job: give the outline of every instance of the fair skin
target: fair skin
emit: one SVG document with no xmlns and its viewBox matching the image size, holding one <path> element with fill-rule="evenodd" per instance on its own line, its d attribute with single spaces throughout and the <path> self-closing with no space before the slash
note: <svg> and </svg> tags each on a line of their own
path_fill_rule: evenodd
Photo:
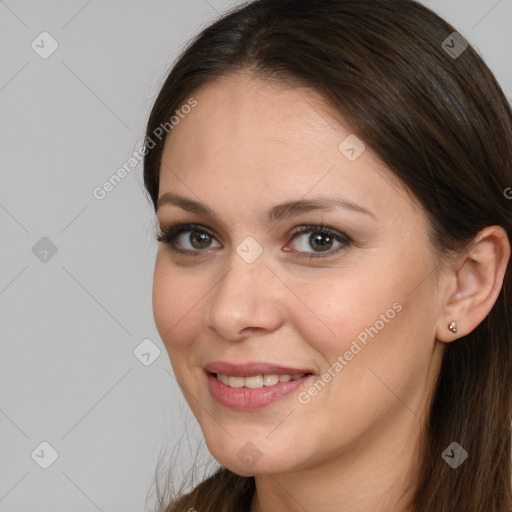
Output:
<svg viewBox="0 0 512 512">
<path fill-rule="evenodd" d="M 175 126 L 166 141 L 161 167 L 159 197 L 168 191 L 207 205 L 215 214 L 192 213 L 167 202 L 156 212 L 161 228 L 184 223 L 201 224 L 199 235 L 190 229 L 177 237 L 180 248 L 201 254 L 196 257 L 171 252 L 171 246 L 160 243 L 154 272 L 153 307 L 156 325 L 168 352 L 177 381 L 202 430 L 209 450 L 220 464 L 241 475 L 255 475 L 256 489 L 250 512 L 312 511 L 335 512 L 403 512 L 409 506 L 414 487 L 419 436 L 446 344 L 474 330 L 496 302 L 511 248 L 502 228 L 492 225 L 481 232 L 470 250 L 442 266 L 428 239 L 428 223 L 421 208 L 369 147 L 352 162 L 337 147 L 353 131 L 313 90 L 257 80 L 243 73 L 216 80 L 193 94 L 199 105 Z M 360 333 L 375 325 L 378 331 L 326 386 L 305 404 L 297 399 L 313 385 L 310 379 L 296 393 L 255 411 L 234 411 L 218 403 L 209 391 L 204 365 L 212 361 L 267 362 L 311 370 L 314 382 L 348 351 Z M 368 214 L 340 207 L 327 211 L 309 211 L 268 224 L 263 214 L 279 203 L 319 196 L 344 198 L 372 212 Z M 324 239 L 318 228 L 292 236 L 294 228 L 322 224 L 351 237 L 348 246 L 332 238 L 327 252 L 311 242 L 310 234 Z M 264 251 L 250 264 L 235 249 L 250 235 Z M 250 467 L 236 455 L 250 441 L 258 453 Z M 455 335 L 446 328 L 456 318 L 459 333 Z M 394 318 L 376 323 L 390 309 Z"/>
</svg>

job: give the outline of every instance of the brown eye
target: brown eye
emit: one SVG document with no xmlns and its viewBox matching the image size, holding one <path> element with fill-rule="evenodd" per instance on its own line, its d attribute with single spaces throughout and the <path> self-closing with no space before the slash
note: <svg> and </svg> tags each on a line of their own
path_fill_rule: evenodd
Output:
<svg viewBox="0 0 512 512">
<path fill-rule="evenodd" d="M 165 243 L 174 251 L 180 253 L 187 253 L 195 256 L 211 247 L 211 243 L 215 240 L 215 237 L 199 226 L 187 224 L 188 225 L 180 225 L 172 226 L 166 229 L 162 229 L 159 235 L 156 236 L 157 241 Z M 220 244 L 216 246 L 214 247 L 220 247 Z"/>
<path fill-rule="evenodd" d="M 288 251 L 296 253 L 301 257 L 313 258 L 334 255 L 351 244 L 353 240 L 345 234 L 328 227 L 321 225 L 319 226 L 302 226 L 293 233 L 292 241 L 296 243 L 296 248 Z M 172 251 L 183 255 L 198 256 L 209 253 L 208 249 L 222 246 L 219 244 L 212 246 L 212 242 L 216 242 L 215 236 L 201 226 L 192 224 L 174 225 L 161 231 L 156 237 L 157 241 L 167 244 Z"/>
<path fill-rule="evenodd" d="M 321 233 L 319 234 L 314 234 L 310 235 L 309 242 L 310 246 L 319 250 L 320 251 L 324 251 L 329 250 L 332 246 L 335 240 L 332 236 L 325 233 Z"/>
<path fill-rule="evenodd" d="M 194 248 L 199 249 L 203 249 L 207 248 L 209 243 L 210 243 L 211 239 L 210 235 L 206 233 L 198 231 L 191 231 L 188 240 Z"/>
<path fill-rule="evenodd" d="M 327 256 L 334 254 L 350 245 L 352 241 L 348 236 L 343 233 L 335 231 L 331 228 L 323 226 L 303 226 L 297 230 L 294 234 L 293 240 L 295 243 L 296 250 L 293 252 L 304 253 L 304 256 L 311 257 L 324 257 L 315 253 L 323 253 Z"/>
</svg>

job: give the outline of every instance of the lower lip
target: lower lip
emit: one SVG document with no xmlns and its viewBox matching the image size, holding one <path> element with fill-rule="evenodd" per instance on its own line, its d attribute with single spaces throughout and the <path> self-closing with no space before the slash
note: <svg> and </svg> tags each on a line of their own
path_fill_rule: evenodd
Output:
<svg viewBox="0 0 512 512">
<path fill-rule="evenodd" d="M 260 409 L 268 406 L 292 394 L 309 379 L 312 375 L 308 375 L 296 380 L 292 380 L 287 382 L 280 382 L 272 386 L 264 386 L 260 388 L 253 388 L 241 387 L 237 388 L 231 387 L 219 381 L 216 376 L 212 374 L 207 374 L 209 390 L 214 399 L 222 405 L 230 409 L 247 411 Z"/>
</svg>

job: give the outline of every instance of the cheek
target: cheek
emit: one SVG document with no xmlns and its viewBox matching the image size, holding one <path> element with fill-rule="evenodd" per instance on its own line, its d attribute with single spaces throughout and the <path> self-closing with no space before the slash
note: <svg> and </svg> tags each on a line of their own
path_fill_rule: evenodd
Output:
<svg viewBox="0 0 512 512">
<path fill-rule="evenodd" d="M 411 372 L 425 370 L 422 366 L 427 361 L 432 339 L 432 320 L 435 306 L 431 304 L 432 292 L 429 287 L 429 283 L 425 281 L 420 288 L 410 293 L 425 274 L 424 268 L 397 265 L 383 267 L 377 265 L 372 268 L 366 266 L 366 271 L 346 273 L 336 276 L 331 273 L 328 278 L 316 280 L 315 286 L 301 285 L 303 301 L 308 307 L 295 311 L 294 324 L 301 327 L 300 337 L 308 342 L 322 357 L 324 367 L 318 368 L 322 372 L 329 371 L 336 374 L 338 382 L 353 383 L 356 389 L 366 389 L 365 394 L 374 386 L 379 385 L 378 379 L 367 370 L 371 367 L 389 382 L 401 386 L 400 377 L 407 379 Z M 425 268 L 430 268 L 426 261 Z"/>
<path fill-rule="evenodd" d="M 377 331 L 387 330 L 389 325 L 398 321 L 401 314 L 402 304 L 401 283 L 385 273 L 367 273 L 362 275 L 353 271 L 352 275 L 343 275 L 338 278 L 331 274 L 323 279 L 316 280 L 315 286 L 304 284 L 302 297 L 308 308 L 301 308 L 296 317 L 296 325 L 302 325 L 302 337 L 307 340 L 318 340 L 322 347 L 318 347 L 330 360 L 344 354 L 351 346 L 353 340 L 359 340 L 361 347 Z"/>
<path fill-rule="evenodd" d="M 190 273 L 181 272 L 165 262 L 165 254 L 158 254 L 153 277 L 152 301 L 153 313 L 156 327 L 167 350 L 183 348 L 187 343 L 188 337 L 186 331 L 192 329 L 196 322 L 190 321 L 194 314 L 193 306 L 199 300 L 192 296 L 191 290 L 197 289 L 191 284 Z"/>
<path fill-rule="evenodd" d="M 327 336 L 314 335 L 313 331 L 308 331 L 309 340 L 314 340 L 316 350 L 323 355 L 325 367 L 321 369 L 329 380 L 328 391 L 324 396 L 326 400 L 336 402 L 342 409 L 358 411 L 364 403 L 368 414 L 378 416 L 388 408 L 400 407 L 401 402 L 396 400 L 396 395 L 405 400 L 413 400 L 418 386 L 427 374 L 433 348 L 433 336 L 435 305 L 431 299 L 434 292 L 430 283 L 424 282 L 421 288 L 412 293 L 412 270 L 408 275 L 397 270 L 393 274 L 389 273 L 346 279 L 331 289 L 327 300 L 322 303 L 321 296 L 310 293 L 309 300 L 321 306 L 320 318 L 335 332 Z M 357 417 L 364 418 L 366 413 L 361 412 Z"/>
</svg>

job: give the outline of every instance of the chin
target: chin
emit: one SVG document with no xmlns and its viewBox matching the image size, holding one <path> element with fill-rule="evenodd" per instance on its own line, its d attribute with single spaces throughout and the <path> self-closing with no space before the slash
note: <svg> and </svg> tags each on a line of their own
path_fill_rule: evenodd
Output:
<svg viewBox="0 0 512 512">
<path fill-rule="evenodd" d="M 216 459 L 221 465 L 236 474 L 243 477 L 256 476 L 275 474 L 287 471 L 291 469 L 289 466 L 285 467 L 278 465 L 272 460 L 268 460 L 264 462 L 261 460 L 255 463 L 243 461 L 243 462 L 237 459 L 235 454 L 235 457 L 222 457 L 221 460 Z"/>
<path fill-rule="evenodd" d="M 209 451 L 219 464 L 233 472 L 241 476 L 254 476 L 278 473 L 289 471 L 292 467 L 293 463 L 285 453 L 280 453 L 274 448 L 259 448 L 260 442 L 252 441 L 248 438 L 239 442 L 230 438 L 227 445 L 220 446 L 219 443 L 207 444 Z M 286 448 L 282 447 L 284 452 Z"/>
</svg>

